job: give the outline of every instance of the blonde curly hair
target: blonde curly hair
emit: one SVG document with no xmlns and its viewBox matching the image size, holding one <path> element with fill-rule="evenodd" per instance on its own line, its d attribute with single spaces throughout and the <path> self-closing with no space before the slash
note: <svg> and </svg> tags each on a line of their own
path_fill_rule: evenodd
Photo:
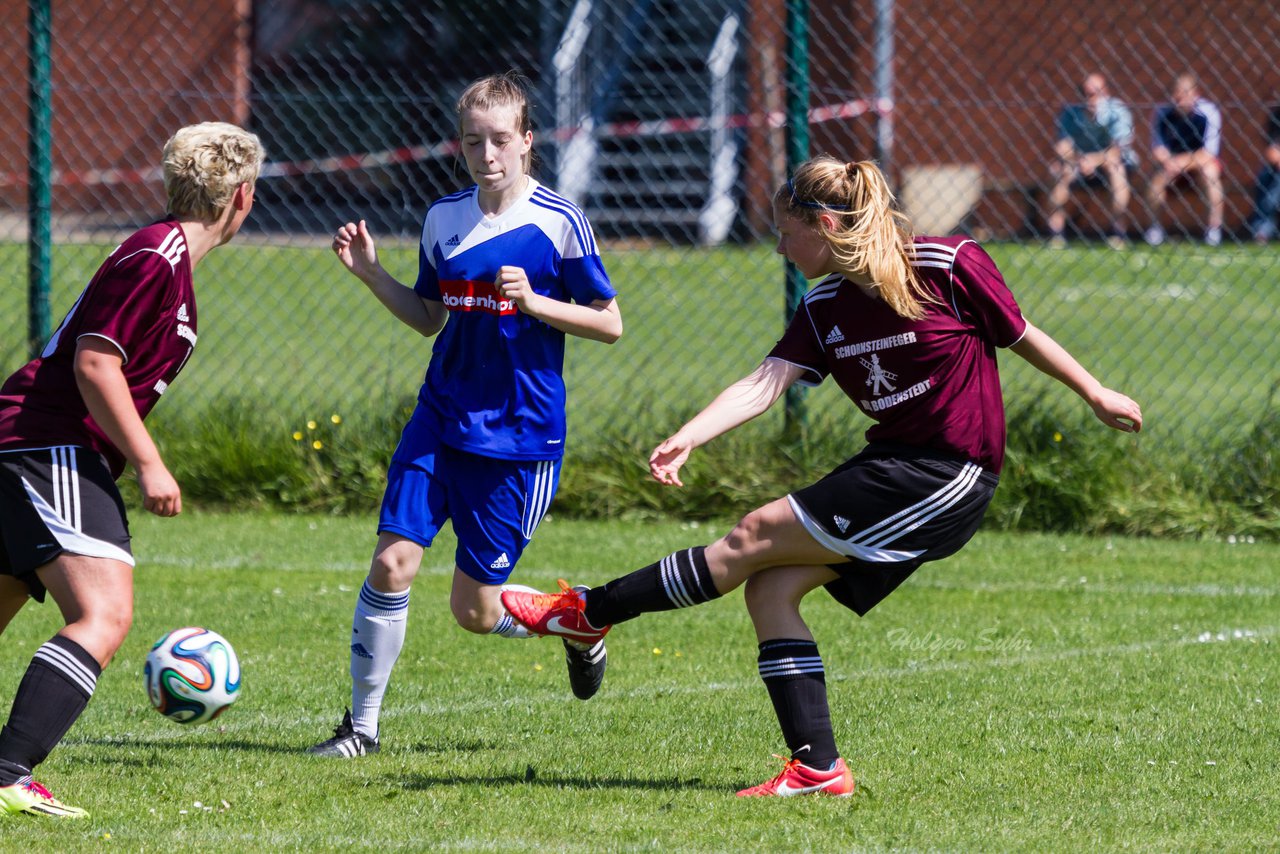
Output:
<svg viewBox="0 0 1280 854">
<path fill-rule="evenodd" d="M 896 314 L 909 319 L 919 319 L 925 315 L 925 303 L 936 303 L 937 299 L 925 289 L 911 262 L 914 236 L 910 220 L 896 205 L 896 200 L 880 168 L 873 161 L 843 162 L 822 154 L 799 165 L 792 178 L 778 190 L 774 197 L 774 204 L 788 216 L 819 230 L 828 244 L 836 264 L 842 272 L 869 277 L 873 286 Z M 819 218 L 823 213 L 833 217 L 837 227 L 833 229 L 822 227 Z"/>
<path fill-rule="evenodd" d="M 175 217 L 196 219 L 208 222 L 218 219 L 230 202 L 237 188 L 243 184 L 255 185 L 265 154 L 259 138 L 235 125 L 222 122 L 204 122 L 180 128 L 166 143 L 162 155 L 163 179 L 167 197 L 167 212 Z"/>
</svg>

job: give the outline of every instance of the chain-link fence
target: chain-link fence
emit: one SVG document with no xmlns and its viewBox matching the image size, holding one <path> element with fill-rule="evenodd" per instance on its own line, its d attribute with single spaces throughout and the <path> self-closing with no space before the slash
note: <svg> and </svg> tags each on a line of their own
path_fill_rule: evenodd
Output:
<svg viewBox="0 0 1280 854">
<path fill-rule="evenodd" d="M 254 214 L 244 234 L 200 269 L 201 348 L 167 406 L 209 414 L 239 398 L 285 419 L 396 405 L 415 394 L 429 351 L 343 273 L 326 249 L 334 226 L 351 218 L 367 218 L 392 272 L 412 282 L 421 218 L 429 201 L 468 183 L 456 161 L 454 100 L 466 83 L 482 74 L 518 67 L 534 87 L 537 176 L 585 208 L 620 296 L 627 332 L 615 349 L 574 340 L 568 355 L 572 438 L 581 443 L 636 421 L 664 431 L 758 361 L 783 329 L 784 270 L 772 251 L 768 199 L 786 173 L 787 87 L 808 86 L 810 150 L 881 161 L 923 233 L 968 232 L 987 242 L 1029 318 L 1058 337 L 1104 380 L 1141 399 L 1151 428 L 1144 440 L 1195 457 L 1209 440 L 1238 448 L 1266 435 L 1278 377 L 1276 257 L 1253 218 L 1260 178 L 1280 189 L 1280 158 L 1267 169 L 1266 117 L 1279 92 L 1280 9 L 1265 0 L 1226 3 L 1045 0 L 1016 4 L 945 0 L 694 0 L 207 0 L 156 4 L 58 0 L 51 16 L 53 324 L 63 315 L 111 245 L 164 207 L 156 166 L 160 146 L 174 127 L 215 117 L 257 131 L 269 151 Z M 0 371 L 13 371 L 26 358 L 29 51 L 22 27 L 11 26 L 0 56 L 8 109 L 0 129 Z M 1055 197 L 1059 115 L 1092 73 L 1102 75 L 1133 117 L 1131 200 L 1118 211 L 1112 185 L 1085 174 Z M 1205 240 L 1216 192 L 1208 175 L 1173 181 L 1164 206 L 1154 206 L 1153 118 L 1180 74 L 1193 74 L 1220 121 L 1222 244 Z M 1060 393 L 1013 358 L 1004 359 L 1009 398 Z M 839 411 L 838 428 L 856 435 L 863 428 L 828 388 L 811 398 L 811 411 Z M 3 0 L 6 21 L 25 20 L 29 4 Z M 1152 249 L 1141 238 L 1155 224 L 1168 238 Z M 1063 224 L 1059 241 L 1048 226 L 1060 206 Z"/>
</svg>

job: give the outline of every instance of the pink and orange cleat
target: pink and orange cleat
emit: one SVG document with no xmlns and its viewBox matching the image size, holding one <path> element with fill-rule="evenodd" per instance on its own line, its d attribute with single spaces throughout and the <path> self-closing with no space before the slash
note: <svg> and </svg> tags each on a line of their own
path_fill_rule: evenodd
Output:
<svg viewBox="0 0 1280 854">
<path fill-rule="evenodd" d="M 767 782 L 736 792 L 739 797 L 818 795 L 849 797 L 855 792 L 855 781 L 844 760 L 838 758 L 830 770 L 821 771 L 803 764 L 797 759 L 787 759 L 777 756 L 785 761 L 783 771 Z"/>
<path fill-rule="evenodd" d="M 588 622 L 584 614 L 585 600 L 583 594 L 560 579 L 558 583 L 561 589 L 561 593 L 533 593 L 510 589 L 503 590 L 501 597 L 502 604 L 512 617 L 534 634 L 558 636 L 578 643 L 592 644 L 604 638 L 611 626 L 595 627 Z"/>
</svg>

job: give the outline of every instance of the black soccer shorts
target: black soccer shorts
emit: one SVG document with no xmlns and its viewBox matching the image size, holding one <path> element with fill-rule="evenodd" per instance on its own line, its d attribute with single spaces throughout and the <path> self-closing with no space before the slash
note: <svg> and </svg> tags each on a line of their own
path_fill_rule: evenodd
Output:
<svg viewBox="0 0 1280 854">
<path fill-rule="evenodd" d="M 112 559 L 134 566 L 126 515 L 121 496 L 104 459 L 97 453 L 74 445 L 31 450 L 0 451 L 0 574 L 14 576 L 26 584 L 36 601 L 44 601 L 45 590 L 34 570 L 65 553 Z"/>
<path fill-rule="evenodd" d="M 976 533 L 999 480 L 997 476 L 968 461 L 927 450 L 874 443 L 817 482 L 787 496 L 799 520 L 820 544 L 849 558 L 848 562 L 830 565 L 841 577 L 825 586 L 829 593 L 842 604 L 862 616 L 901 584 L 921 564 L 947 557 L 960 549 Z"/>
</svg>

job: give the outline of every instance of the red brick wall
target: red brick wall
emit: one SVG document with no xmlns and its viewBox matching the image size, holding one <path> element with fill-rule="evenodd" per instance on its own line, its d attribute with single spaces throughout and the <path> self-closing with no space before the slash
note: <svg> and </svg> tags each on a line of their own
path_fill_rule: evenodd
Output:
<svg viewBox="0 0 1280 854">
<path fill-rule="evenodd" d="M 980 166 L 987 189 L 970 225 L 1005 234 L 1020 230 L 1027 213 L 1025 190 L 1046 185 L 1056 114 L 1064 103 L 1076 99 L 1078 84 L 1088 72 L 1100 70 L 1111 78 L 1113 91 L 1133 107 L 1141 163 L 1136 182 L 1142 187 L 1154 164 L 1150 152 L 1150 124 L 1155 105 L 1166 100 L 1172 77 L 1187 70 L 1201 77 L 1204 92 L 1223 112 L 1222 158 L 1227 192 L 1227 226 L 1237 228 L 1248 213 L 1252 179 L 1260 165 L 1265 106 L 1280 89 L 1280 10 L 1272 0 L 1233 0 L 1229 3 L 1168 2 L 1164 0 L 1031 0 L 1021 3 L 990 3 L 977 0 L 898 0 L 895 10 L 895 99 L 892 168 L 943 163 L 972 163 Z M 812 103 L 816 105 L 873 93 L 873 4 L 868 0 L 811 0 L 810 9 Z M 874 121 L 868 117 L 813 126 L 812 149 L 861 158 L 875 155 Z M 756 0 L 752 13 L 783 18 L 782 2 Z M 1200 220 L 1205 205 L 1194 198 L 1192 208 L 1172 204 L 1171 213 Z M 1145 219 L 1143 200 L 1136 197 L 1132 209 L 1140 222 Z"/>
<path fill-rule="evenodd" d="M 162 145 L 176 127 L 202 120 L 248 121 L 249 0 L 170 0 L 164 3 L 135 3 L 128 0 L 55 0 L 52 4 L 53 168 L 76 174 L 90 168 L 140 169 L 157 166 Z M 14 24 L 0 56 L 0 73 L 22 96 L 10 106 L 0 130 L 0 172 L 27 177 L 27 3 L 23 0 L 0 0 L 0 18 Z M 163 209 L 163 193 L 156 182 L 126 186 L 60 184 L 54 190 L 54 213 Z M 0 183 L 0 203 L 17 208 L 26 207 L 26 186 Z"/>
</svg>

